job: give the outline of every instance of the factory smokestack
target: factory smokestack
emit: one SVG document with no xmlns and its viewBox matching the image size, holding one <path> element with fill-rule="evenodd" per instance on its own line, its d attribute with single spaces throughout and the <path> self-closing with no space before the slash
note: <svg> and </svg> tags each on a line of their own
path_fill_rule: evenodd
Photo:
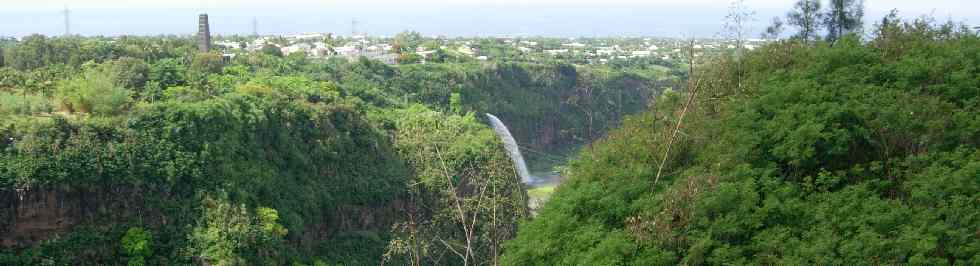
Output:
<svg viewBox="0 0 980 266">
<path fill-rule="evenodd" d="M 199 51 L 205 53 L 210 51 L 211 45 L 211 39 L 209 27 L 208 16 L 205 12 L 205 14 L 200 14 L 199 17 L 198 43 Z"/>
</svg>

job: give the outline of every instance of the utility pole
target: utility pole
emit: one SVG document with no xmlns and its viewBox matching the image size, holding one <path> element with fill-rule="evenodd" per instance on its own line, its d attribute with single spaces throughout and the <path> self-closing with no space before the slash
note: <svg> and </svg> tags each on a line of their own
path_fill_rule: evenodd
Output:
<svg viewBox="0 0 980 266">
<path fill-rule="evenodd" d="M 351 39 L 352 41 L 356 41 L 358 43 L 354 46 L 357 47 L 358 54 L 358 58 L 359 57 L 363 55 L 363 44 L 356 38 L 357 34 L 357 26 L 358 22 L 356 18 L 352 18 L 351 25 Z"/>
<path fill-rule="evenodd" d="M 66 4 L 63 11 L 64 18 L 65 36 L 67 36 L 71 35 L 70 28 L 70 11 L 67 6 Z"/>
<path fill-rule="evenodd" d="M 355 17 L 351 22 L 351 37 L 353 37 L 357 35 L 357 26 L 358 22 Z"/>
</svg>

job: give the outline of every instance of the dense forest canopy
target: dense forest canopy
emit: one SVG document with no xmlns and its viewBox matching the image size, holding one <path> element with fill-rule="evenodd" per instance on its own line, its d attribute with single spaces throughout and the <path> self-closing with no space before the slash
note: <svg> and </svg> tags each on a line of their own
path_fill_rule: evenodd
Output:
<svg viewBox="0 0 980 266">
<path fill-rule="evenodd" d="M 750 264 L 771 265 L 867 265 L 890 264 L 931 265 L 972 265 L 980 263 L 980 69 L 980 39 L 976 32 L 953 23 L 937 24 L 927 19 L 904 22 L 891 15 L 876 26 L 873 39 L 862 40 L 854 33 L 832 41 L 815 41 L 805 36 L 780 42 L 746 54 L 743 58 L 723 57 L 692 73 L 686 90 L 661 94 L 652 110 L 627 118 L 626 122 L 570 163 L 565 181 L 535 218 L 521 224 L 517 237 L 505 244 L 504 265 L 701 265 Z"/>
</svg>

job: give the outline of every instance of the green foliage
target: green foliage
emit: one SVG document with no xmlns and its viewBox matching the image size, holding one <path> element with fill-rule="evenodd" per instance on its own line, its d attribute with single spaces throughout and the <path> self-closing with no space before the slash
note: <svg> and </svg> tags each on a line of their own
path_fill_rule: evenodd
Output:
<svg viewBox="0 0 980 266">
<path fill-rule="evenodd" d="M 400 47 L 399 53 L 410 53 L 415 52 L 416 48 L 422 44 L 422 36 L 420 33 L 413 31 L 406 31 L 399 33 L 395 36 L 393 41 L 396 46 Z"/>
<path fill-rule="evenodd" d="M 392 263 L 406 263 L 424 261 L 428 264 L 451 264 L 491 265 L 498 258 L 501 241 L 511 238 L 515 232 L 514 221 L 526 215 L 527 200 L 521 183 L 493 131 L 477 121 L 472 113 L 465 115 L 444 115 L 420 105 L 415 105 L 403 110 L 397 110 L 390 115 L 397 130 L 395 137 L 395 147 L 415 173 L 416 178 L 408 185 L 411 198 L 415 199 L 410 208 L 414 210 L 406 222 L 396 226 L 397 238 L 392 241 L 384 258 Z M 415 218 L 418 213 L 425 216 Z"/>
<path fill-rule="evenodd" d="M 152 240 L 150 233 L 138 227 L 134 227 L 127 230 L 120 241 L 125 254 L 129 257 L 128 265 L 133 266 L 140 266 L 145 265 L 146 258 L 152 256 L 153 251 L 151 246 Z"/>
<path fill-rule="evenodd" d="M 307 248 L 317 242 L 310 230 L 344 230 L 330 225 L 344 223 L 349 206 L 371 206 L 388 204 L 401 195 L 407 171 L 394 154 L 384 136 L 357 114 L 326 96 L 318 103 L 309 103 L 306 98 L 266 97 L 230 94 L 220 98 L 191 102 L 173 100 L 144 105 L 131 111 L 125 121 L 88 119 L 70 121 L 57 117 L 52 120 L 5 121 L 0 127 L 5 141 L 1 142 L 0 183 L 7 187 L 29 187 L 33 184 L 61 184 L 84 187 L 94 183 L 122 187 L 129 186 L 164 187 L 172 196 L 147 193 L 144 208 L 162 212 L 175 221 L 172 226 L 154 229 L 154 252 L 162 257 L 146 258 L 147 264 L 184 261 L 190 258 L 176 251 L 185 250 L 220 261 L 241 261 L 249 263 L 272 260 L 277 265 L 286 257 L 313 253 Z M 385 230 L 395 214 L 378 213 L 379 221 L 363 225 L 365 230 Z M 193 199 L 198 194 L 213 194 L 228 188 L 227 198 L 214 197 L 199 201 Z M 378 258 L 382 251 L 354 250 L 354 255 Z M 75 246 L 70 250 L 89 250 L 95 247 Z M 242 207 L 243 203 L 269 207 Z M 241 224 L 242 231 L 226 224 Z M 197 225 L 193 231 L 184 225 Z"/>
<path fill-rule="evenodd" d="M 677 74 L 654 62 L 595 67 L 550 63 L 478 63 L 447 50 L 438 61 L 453 63 L 392 66 L 363 58 L 351 63 L 341 59 L 322 61 L 295 55 L 241 54 L 227 61 L 218 54 L 197 54 L 192 39 L 171 37 L 55 38 L 36 36 L 4 46 L 17 68 L 0 68 L 0 191 L 57 195 L 68 206 L 82 206 L 80 212 L 67 213 L 65 227 L 39 233 L 38 241 L 0 251 L 0 265 L 74 264 L 186 265 L 204 262 L 234 264 L 333 263 L 347 265 L 375 265 L 384 258 L 395 264 L 416 259 L 434 264 L 490 264 L 501 254 L 501 243 L 515 235 L 517 222 L 527 215 L 525 194 L 496 135 L 481 121 L 482 113 L 494 113 L 506 120 L 520 141 L 545 151 L 569 151 L 599 135 L 625 115 L 643 110 L 650 95 L 674 82 L 670 77 Z M 602 255 L 623 252 L 628 243 L 621 238 L 604 242 Z M 480 47 L 499 56 L 515 56 L 504 45 L 481 41 Z M 469 239 L 472 252 L 464 258 L 456 255 Z M 595 252 L 593 263 L 608 263 Z M 433 50 L 439 42 L 417 44 Z"/>
<path fill-rule="evenodd" d="M 794 35 L 794 37 L 803 41 L 804 43 L 819 38 L 818 34 L 822 26 L 823 14 L 821 11 L 821 1 L 813 0 L 798 0 L 794 5 L 793 9 L 787 14 L 787 23 L 799 29 L 798 33 Z"/>
<path fill-rule="evenodd" d="M 451 113 L 459 114 L 463 112 L 462 106 L 462 102 L 461 97 L 459 93 L 452 93 L 450 96 L 449 104 Z"/>
<path fill-rule="evenodd" d="M 196 49 L 192 38 L 172 38 L 139 37 L 127 36 L 114 39 L 103 37 L 82 38 L 77 36 L 47 37 L 40 35 L 31 35 L 24 38 L 14 45 L 4 48 L 4 60 L 5 65 L 21 70 L 34 70 L 55 65 L 67 65 L 73 67 L 77 67 L 89 62 L 101 63 L 125 57 L 135 58 L 147 61 L 154 61 L 165 58 L 179 58 L 190 54 L 189 52 Z"/>
<path fill-rule="evenodd" d="M 188 81 L 195 86 L 208 89 L 210 94 L 210 90 L 215 89 L 210 86 L 208 78 L 210 74 L 219 74 L 224 66 L 222 55 L 217 53 L 198 53 L 193 58 L 188 68 L 187 73 Z"/>
<path fill-rule="evenodd" d="M 95 114 L 100 115 L 115 115 L 120 113 L 127 108 L 129 103 L 132 99 L 131 92 L 119 86 L 117 82 L 112 75 L 107 73 L 102 69 L 97 67 L 86 70 L 80 77 L 74 79 L 62 81 L 59 85 L 55 97 L 58 101 L 62 110 L 70 112 L 78 112 Z"/>
<path fill-rule="evenodd" d="M 52 111 L 52 107 L 48 99 L 42 96 L 29 94 L 21 95 L 17 95 L 0 91 L 0 117 L 10 115 L 30 115 L 44 113 L 48 113 Z"/>
<path fill-rule="evenodd" d="M 601 135 L 626 115 L 636 113 L 646 109 L 647 99 L 661 88 L 668 86 L 673 82 L 665 78 L 670 75 L 655 69 L 625 69 L 583 68 L 562 64 L 495 63 L 487 66 L 464 64 L 432 64 L 399 66 L 392 78 L 379 78 L 387 82 L 374 86 L 383 87 L 387 84 L 389 91 L 378 92 L 381 96 L 358 96 L 369 101 L 375 98 L 390 99 L 403 99 L 410 103 L 425 103 L 450 112 L 454 112 L 453 93 L 459 94 L 460 112 L 491 113 L 501 118 L 509 127 L 519 143 L 550 154 L 563 154 Z M 554 158 L 539 158 L 537 154 L 529 154 L 529 160 Z M 535 164 L 531 165 L 545 165 L 550 163 Z"/>
<path fill-rule="evenodd" d="M 863 26 L 863 20 L 864 10 L 863 1 L 851 0 L 832 0 L 829 4 L 827 13 L 823 15 L 825 24 L 828 33 L 827 37 L 828 41 L 833 42 L 844 37 L 846 34 L 855 33 L 859 33 Z"/>
<path fill-rule="evenodd" d="M 174 86 L 182 85 L 186 81 L 184 76 L 187 69 L 177 60 L 168 58 L 167 59 L 163 59 L 153 63 L 150 67 L 149 75 L 149 79 L 158 83 L 160 87 L 165 89 Z"/>
<path fill-rule="evenodd" d="M 279 224 L 278 223 L 279 218 L 278 213 L 275 209 L 261 207 L 256 210 L 256 216 L 258 216 L 259 224 L 261 228 L 261 235 L 268 240 L 275 240 L 284 237 L 289 231 Z"/>
<path fill-rule="evenodd" d="M 420 55 L 414 52 L 407 52 L 399 55 L 399 56 L 396 63 L 404 65 L 409 64 L 418 64 L 423 62 L 424 58 Z"/>
<path fill-rule="evenodd" d="M 264 45 L 260 50 L 261 53 L 267 55 L 278 57 L 282 57 L 284 56 L 281 50 L 278 46 L 274 45 Z"/>
<path fill-rule="evenodd" d="M 108 71 L 114 78 L 119 86 L 124 88 L 140 90 L 144 87 L 149 77 L 149 66 L 142 60 L 134 58 L 125 57 L 109 62 Z"/>
<path fill-rule="evenodd" d="M 33 35 L 22 38 L 22 44 L 6 51 L 5 58 L 6 64 L 14 68 L 22 70 L 39 68 L 45 65 L 60 63 L 66 63 L 57 59 L 55 55 L 59 54 L 56 47 L 48 41 L 47 37 L 40 35 Z"/>
<path fill-rule="evenodd" d="M 977 234 L 980 229 L 980 171 L 980 136 L 976 63 L 980 38 L 975 34 L 920 22 L 904 23 L 888 22 L 875 39 L 864 43 L 850 36 L 831 46 L 821 42 L 811 47 L 795 41 L 772 44 L 747 55 L 741 63 L 724 57 L 693 76 L 701 81 L 671 151 L 665 147 L 691 92 L 667 93 L 658 98 L 654 110 L 633 117 L 571 162 L 566 177 L 536 218 L 521 225 L 517 237 L 505 244 L 504 265 L 721 265 L 725 264 L 804 265 L 948 264 L 969 265 L 979 263 Z M 743 85 L 736 90 L 735 64 L 742 64 Z M 665 174 L 658 184 L 653 181 L 661 169 Z"/>
<path fill-rule="evenodd" d="M 203 213 L 199 225 L 192 230 L 189 239 L 189 252 L 209 264 L 222 265 L 240 265 L 248 261 L 275 264 L 283 264 L 277 253 L 282 249 L 283 239 L 289 231 L 278 223 L 278 214 L 275 209 L 260 207 L 253 212 L 242 205 L 236 206 L 223 199 L 205 196 L 202 203 Z M 255 256 L 247 260 L 247 256 Z"/>
</svg>

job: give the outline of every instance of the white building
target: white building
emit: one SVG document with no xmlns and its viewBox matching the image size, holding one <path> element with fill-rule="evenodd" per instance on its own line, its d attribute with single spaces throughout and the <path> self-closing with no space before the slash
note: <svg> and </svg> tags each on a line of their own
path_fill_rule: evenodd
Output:
<svg viewBox="0 0 980 266">
<path fill-rule="evenodd" d="M 544 50 L 544 52 L 551 55 L 555 55 L 568 53 L 569 50 L 567 49 L 553 49 L 549 50 Z"/>
<path fill-rule="evenodd" d="M 596 50 L 596 55 L 601 56 L 609 56 L 614 55 L 617 51 L 614 49 L 607 47 L 601 47 L 600 49 Z"/>
<path fill-rule="evenodd" d="M 301 52 L 309 54 L 313 47 L 313 45 L 306 43 L 297 43 L 284 47 L 280 48 L 283 55 L 287 55 L 298 52 Z"/>
<path fill-rule="evenodd" d="M 632 51 L 631 54 L 632 57 L 646 57 L 651 55 L 651 51 Z"/>
<path fill-rule="evenodd" d="M 519 43 L 524 44 L 530 46 L 537 46 L 538 44 L 537 42 L 529 41 L 522 41 Z"/>
</svg>

